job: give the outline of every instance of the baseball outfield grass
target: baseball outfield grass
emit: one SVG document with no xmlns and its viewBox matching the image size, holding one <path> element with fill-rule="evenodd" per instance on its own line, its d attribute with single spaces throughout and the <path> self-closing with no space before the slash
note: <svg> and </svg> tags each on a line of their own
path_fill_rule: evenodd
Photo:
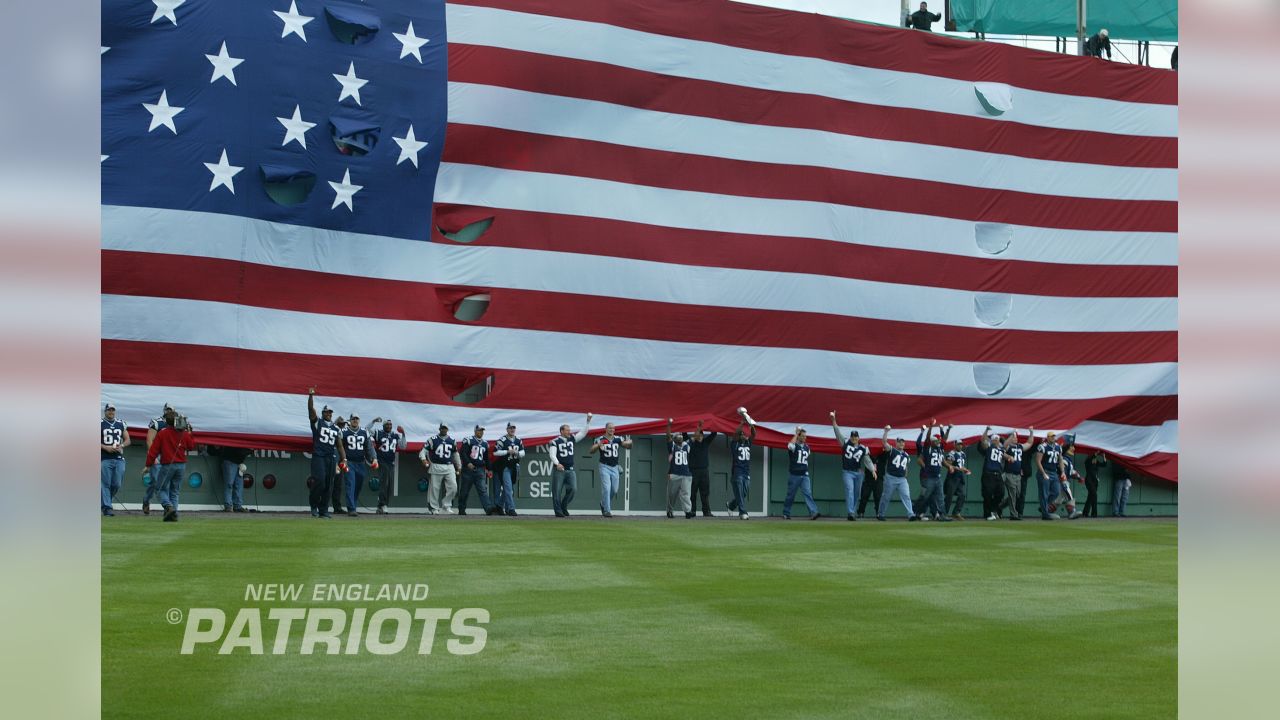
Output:
<svg viewBox="0 0 1280 720">
<path fill-rule="evenodd" d="M 967 522 L 946 524 L 708 519 L 491 518 L 313 518 L 186 513 L 177 524 L 135 514 L 102 519 L 102 672 L 104 717 L 279 718 L 309 717 L 680 718 L 1171 718 L 1176 716 L 1177 604 L 1176 521 Z M 450 638 L 474 651 L 477 639 L 440 620 L 429 654 L 419 654 L 422 622 L 412 625 L 405 650 L 380 656 L 342 632 L 341 654 L 302 654 L 304 621 L 297 620 L 274 655 L 279 623 L 269 617 L 270 608 L 340 608 L 348 625 L 383 608 L 483 608 L 489 612 L 485 645 L 476 655 L 450 654 Z M 311 601 L 315 584 L 427 584 L 426 601 Z M 193 608 L 218 608 L 226 615 L 226 633 L 181 652 Z M 303 584 L 301 600 L 245 600 L 248 585 Z M 230 628 L 243 607 L 261 618 L 263 655 L 252 655 L 253 623 Z M 218 654 L 225 636 L 240 637 L 246 646 Z M 388 622 L 377 639 L 393 644 L 396 624 Z M 195 629 L 213 633 L 213 620 Z"/>
</svg>

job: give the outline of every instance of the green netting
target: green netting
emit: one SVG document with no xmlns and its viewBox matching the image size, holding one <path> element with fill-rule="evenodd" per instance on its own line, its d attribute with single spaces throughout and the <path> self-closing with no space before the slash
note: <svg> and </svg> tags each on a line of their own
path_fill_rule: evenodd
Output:
<svg viewBox="0 0 1280 720">
<path fill-rule="evenodd" d="M 950 12 L 958 30 L 1005 34 L 1075 37 L 1077 0 L 950 0 Z M 1106 27 L 1112 39 L 1171 41 L 1178 40 L 1178 12 L 1176 0 L 1087 0 L 1087 26 L 1090 34 Z"/>
</svg>

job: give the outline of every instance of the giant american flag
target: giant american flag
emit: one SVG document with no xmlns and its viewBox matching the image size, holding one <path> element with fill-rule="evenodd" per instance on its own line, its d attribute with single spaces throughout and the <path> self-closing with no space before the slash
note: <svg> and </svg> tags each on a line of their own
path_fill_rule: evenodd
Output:
<svg viewBox="0 0 1280 720">
<path fill-rule="evenodd" d="M 341 414 L 392 417 L 420 441 L 442 420 L 455 427 L 515 422 L 527 438 L 546 438 L 589 411 L 627 432 L 655 431 L 669 417 L 731 430 L 745 405 L 775 446 L 804 424 L 817 451 L 835 451 L 828 413 L 873 439 L 889 424 L 907 438 L 932 418 L 957 425 L 953 436 L 976 437 L 986 425 L 1074 432 L 1081 447 L 1099 447 L 1160 478 L 1177 478 L 1177 86 L 1175 73 L 717 0 L 256 0 L 105 0 L 102 63 L 102 394 L 135 424 L 173 403 L 210 439 L 262 447 L 306 446 L 305 396 L 310 385 Z M 488 296 L 486 313 L 458 320 L 460 302 Z M 452 399 L 478 382 L 489 391 L 478 403 Z"/>
</svg>

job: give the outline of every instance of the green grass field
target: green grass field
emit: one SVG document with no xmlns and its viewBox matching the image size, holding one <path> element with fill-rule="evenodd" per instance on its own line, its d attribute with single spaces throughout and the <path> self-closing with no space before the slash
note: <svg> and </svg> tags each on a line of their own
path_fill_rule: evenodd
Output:
<svg viewBox="0 0 1280 720">
<path fill-rule="evenodd" d="M 634 519 L 505 519 L 311 518 L 186 513 L 177 525 L 134 514 L 104 519 L 102 535 L 103 717 L 284 718 L 301 717 L 698 718 L 1173 718 L 1177 708 L 1177 526 L 1175 521 L 1109 521 L 921 524 L 829 521 Z M 218 607 L 233 615 L 243 607 L 246 583 L 429 583 L 431 596 L 424 603 L 347 603 L 346 607 L 482 607 L 491 612 L 486 649 L 468 657 L 445 653 L 443 622 L 432 655 L 416 654 L 416 639 L 399 655 L 300 655 L 297 629 L 285 655 L 216 654 L 217 643 L 179 654 L 184 630 L 165 621 L 168 608 Z"/>
</svg>

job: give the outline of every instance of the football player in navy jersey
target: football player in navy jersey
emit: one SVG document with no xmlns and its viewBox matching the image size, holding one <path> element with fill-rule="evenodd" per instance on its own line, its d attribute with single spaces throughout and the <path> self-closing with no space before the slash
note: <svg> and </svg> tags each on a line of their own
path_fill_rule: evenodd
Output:
<svg viewBox="0 0 1280 720">
<path fill-rule="evenodd" d="M 313 441 L 311 472 L 313 482 L 310 494 L 311 513 L 313 517 L 330 518 L 329 503 L 339 470 L 346 472 L 345 449 L 340 441 L 341 429 L 333 420 L 333 409 L 325 405 L 318 415 L 314 406 L 315 388 L 309 388 L 308 402 L 308 412 Z"/>
<path fill-rule="evenodd" d="M 788 488 L 784 501 L 783 518 L 790 519 L 791 510 L 796 493 L 800 491 L 808 511 L 810 520 L 815 520 L 821 517 L 811 492 L 811 479 L 809 473 L 809 461 L 812 450 L 807 443 L 807 430 L 798 426 L 787 446 L 788 450 L 789 469 Z"/>
<path fill-rule="evenodd" d="M 460 443 L 461 461 L 463 465 L 458 496 L 458 515 L 465 515 L 471 488 L 474 486 L 482 507 L 486 515 L 492 515 L 496 509 L 486 490 L 489 467 L 489 444 L 483 437 L 485 430 L 484 426 L 476 425 L 473 430 L 473 436 L 467 438 Z"/>
<path fill-rule="evenodd" d="M 730 512 L 737 512 L 739 519 L 749 519 L 746 503 L 749 497 L 751 449 L 756 437 L 756 427 L 743 410 L 739 411 L 743 417 L 732 439 L 728 440 L 731 459 L 731 484 L 734 498 L 727 503 L 727 507 Z M 750 435 L 745 434 L 744 427 L 750 425 Z"/>
<path fill-rule="evenodd" d="M 349 516 L 358 516 L 358 497 L 363 487 L 366 476 L 366 466 L 377 464 L 372 439 L 367 430 L 360 426 L 360 417 L 353 413 L 349 420 L 348 427 L 342 431 L 342 439 L 345 446 L 345 455 L 348 466 L 345 476 L 347 509 Z"/>
<path fill-rule="evenodd" d="M 912 505 L 907 477 L 907 472 L 911 461 L 910 456 L 905 450 L 905 441 L 900 437 L 896 439 L 896 445 L 891 445 L 889 439 L 891 426 L 886 425 L 882 439 L 883 452 L 888 455 L 883 493 L 877 511 L 877 520 L 886 521 L 885 515 L 895 491 L 905 509 L 909 521 L 918 521 L 919 517 L 915 513 Z"/>
<path fill-rule="evenodd" d="M 376 431 L 372 438 L 376 454 L 374 469 L 379 471 L 379 500 L 376 514 L 385 514 L 390 498 L 394 481 L 398 452 L 403 451 L 406 445 L 406 437 L 403 427 L 397 427 L 393 431 L 393 422 L 389 419 L 378 418 L 373 421 L 374 426 L 381 420 L 382 429 Z"/>
<path fill-rule="evenodd" d="M 449 436 L 447 425 L 441 424 L 438 429 L 438 434 L 429 439 L 423 446 L 419 454 L 420 459 L 428 471 L 429 479 L 428 502 L 428 511 L 433 514 L 450 514 L 457 489 L 457 476 L 462 466 L 455 441 Z"/>
<path fill-rule="evenodd" d="M 1028 429 L 1028 440 L 1024 443 L 1020 443 L 1018 430 L 1013 429 L 1005 442 L 1002 452 L 1004 460 L 1002 479 L 1004 490 L 1004 499 L 996 505 L 993 515 L 987 519 L 992 520 L 998 519 L 1004 509 L 1008 509 L 1010 521 L 1021 521 L 1024 500 L 1022 496 L 1025 486 L 1023 468 L 1029 464 L 1024 455 L 1030 450 L 1034 441 L 1034 426 Z"/>
<path fill-rule="evenodd" d="M 860 443 L 859 431 L 854 430 L 846 440 L 837 422 L 835 411 L 831 411 L 830 416 L 835 437 L 842 447 L 842 475 L 846 498 L 847 520 L 856 521 L 856 504 L 861 497 L 864 478 L 864 473 L 869 472 L 874 480 L 877 471 L 871 460 L 868 447 Z"/>
<path fill-rule="evenodd" d="M 560 435 L 553 439 L 549 445 L 549 451 L 553 465 L 552 482 L 552 493 L 553 509 L 557 517 L 569 517 L 568 507 L 576 494 L 576 471 L 574 467 L 576 444 L 586 438 L 592 416 L 588 411 L 583 429 L 576 435 L 572 433 L 568 424 L 560 425 Z"/>
<path fill-rule="evenodd" d="M 672 432 L 673 419 L 669 418 L 666 429 L 669 464 L 667 494 L 667 518 L 673 518 L 677 502 L 683 510 L 687 519 L 695 518 L 691 501 L 692 475 L 689 465 L 690 444 L 684 437 L 683 432 Z"/>
<path fill-rule="evenodd" d="M 615 435 L 614 422 L 605 423 L 605 432 L 590 448 L 589 453 L 600 452 L 599 469 L 601 484 L 601 493 L 600 506 L 603 517 L 612 517 L 611 505 L 619 490 L 620 484 L 619 459 L 623 448 L 631 448 L 633 443 L 630 438 L 621 438 Z"/>
<path fill-rule="evenodd" d="M 114 496 L 122 485 L 125 469 L 123 449 L 131 444 L 126 423 L 116 417 L 116 408 L 108 402 L 104 409 L 104 416 L 100 423 L 100 434 L 101 470 L 100 474 L 101 490 L 101 511 L 103 516 L 114 516 L 112 505 Z"/>
<path fill-rule="evenodd" d="M 921 469 L 921 496 L 916 508 L 922 520 L 951 521 L 945 514 L 941 475 L 943 468 L 945 454 L 942 449 L 951 428 L 947 429 L 946 433 L 940 437 L 935 435 L 933 431 L 937 424 L 936 419 L 926 426 L 922 426 L 917 441 L 917 461 Z"/>
<path fill-rule="evenodd" d="M 954 442 L 953 450 L 946 455 L 944 462 L 947 472 L 945 487 L 946 503 L 950 510 L 950 517 L 955 520 L 963 520 L 963 513 L 967 497 L 967 484 L 966 480 L 970 472 L 966 467 L 967 460 L 964 441 L 958 440 Z"/>
<path fill-rule="evenodd" d="M 1002 438 L 997 434 L 992 434 L 991 427 L 987 425 L 978 443 L 984 459 L 981 480 L 981 491 L 983 503 L 983 517 L 988 520 L 994 520 L 1001 500 L 1001 488 L 1003 484 L 1002 474 L 1005 462 Z"/>
<path fill-rule="evenodd" d="M 507 433 L 496 442 L 494 454 L 498 459 L 496 469 L 501 472 L 501 490 L 497 499 L 498 507 L 508 516 L 516 516 L 517 512 L 514 503 L 515 489 L 518 483 L 518 470 L 519 460 L 524 457 L 526 453 L 522 441 L 516 436 L 516 425 L 509 422 L 506 428 Z"/>
<path fill-rule="evenodd" d="M 170 424 L 175 416 L 176 412 L 170 404 L 166 403 L 163 408 L 161 416 L 154 418 L 149 422 L 145 446 L 144 450 L 149 451 L 159 431 Z M 150 502 L 156 495 L 158 491 L 158 481 L 157 473 L 147 473 L 151 481 L 146 487 L 143 498 L 142 509 L 144 515 L 150 515 Z"/>
<path fill-rule="evenodd" d="M 1048 432 L 1044 441 L 1036 447 L 1035 464 L 1039 486 L 1039 501 L 1042 520 L 1053 520 L 1058 518 L 1051 505 L 1058 492 L 1059 486 L 1059 479 L 1063 471 L 1062 451 L 1056 440 L 1056 433 Z"/>
</svg>

